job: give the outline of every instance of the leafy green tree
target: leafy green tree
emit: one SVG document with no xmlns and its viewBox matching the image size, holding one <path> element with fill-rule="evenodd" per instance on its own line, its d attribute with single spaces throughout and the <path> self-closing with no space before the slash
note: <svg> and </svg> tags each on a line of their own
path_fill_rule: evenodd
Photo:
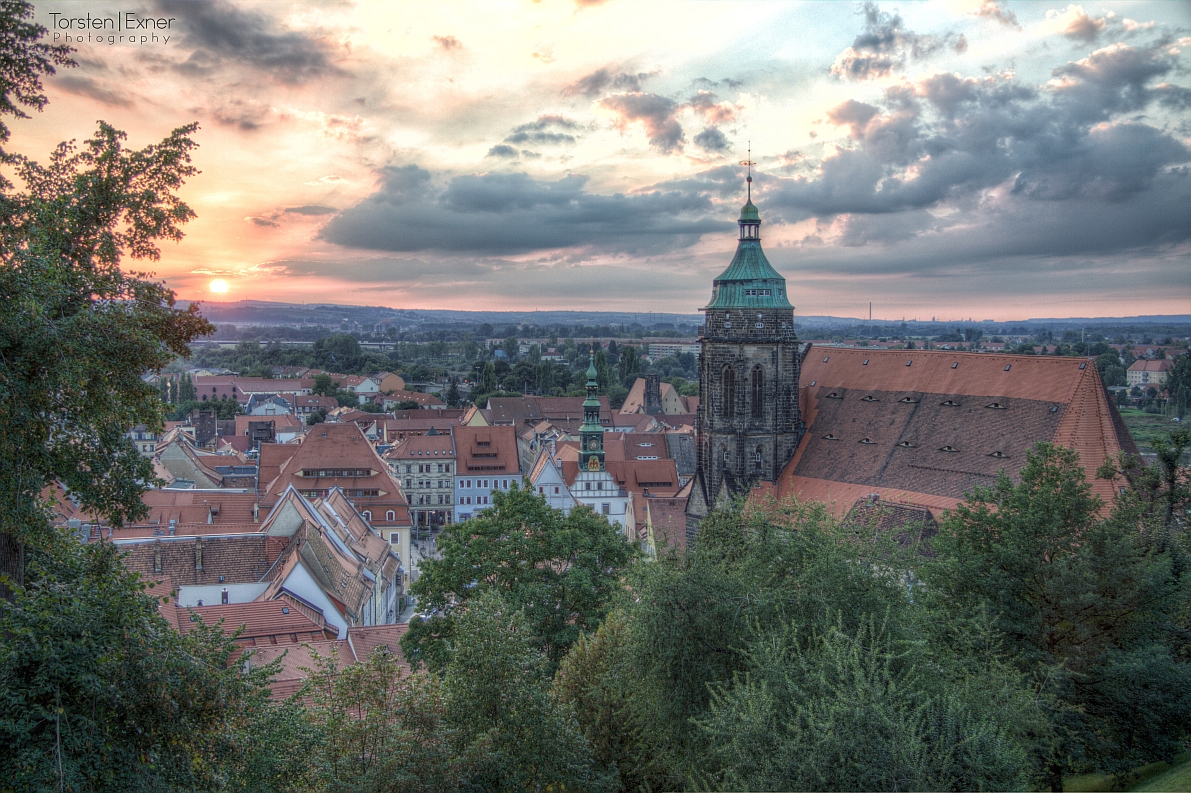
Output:
<svg viewBox="0 0 1191 793">
<path fill-rule="evenodd" d="M 70 55 L 71 49 L 63 45 L 52 45 L 41 41 L 47 31 L 33 21 L 34 11 L 32 4 L 19 0 L 6 0 L 0 8 L 0 50 L 4 57 L 0 59 L 0 145 L 8 143 L 12 132 L 4 121 L 4 115 L 24 120 L 30 117 L 22 108 L 42 110 L 48 102 L 41 83 L 41 76 L 56 74 L 55 66 L 73 67 L 77 65 Z M 12 162 L 16 160 L 0 147 L 0 162 Z M 5 191 L 13 185 L 0 173 L 0 191 Z"/>
<path fill-rule="evenodd" d="M 445 402 L 448 407 L 453 409 L 459 407 L 461 402 L 461 397 L 458 388 L 457 379 L 453 376 L 445 393 Z"/>
<path fill-rule="evenodd" d="M 618 374 L 622 383 L 629 388 L 640 372 L 640 365 L 639 352 L 637 348 L 630 346 L 626 346 L 621 353 L 618 370 Z"/>
<path fill-rule="evenodd" d="M 0 763 L 6 786 L 16 790 L 118 790 L 139 791 L 213 789 L 223 774 L 225 758 L 235 751 L 236 739 L 256 712 L 268 707 L 267 679 L 277 667 L 264 667 L 246 674 L 228 662 L 237 645 L 221 628 L 200 625 L 183 637 L 157 614 L 158 598 L 147 594 L 138 576 L 126 570 L 115 546 L 107 542 L 82 544 L 61 534 L 29 555 L 29 575 L 11 603 L 0 601 L 0 690 L 5 704 L 0 710 L 0 742 L 5 748 Z"/>
<path fill-rule="evenodd" d="M 397 655 L 378 649 L 372 656 L 355 664 L 342 664 L 336 653 L 317 657 L 305 688 L 310 700 L 306 716 L 316 739 L 309 744 L 309 756 L 296 761 L 299 766 L 310 767 L 311 788 L 332 793 L 362 793 L 376 791 L 438 792 L 458 789 L 458 766 L 454 731 L 447 725 L 445 692 L 440 678 L 404 672 Z"/>
<path fill-rule="evenodd" d="M 519 342 L 516 336 L 510 335 L 502 342 L 501 348 L 505 353 L 510 362 L 518 360 L 519 354 Z"/>
<path fill-rule="evenodd" d="M 939 558 L 924 568 L 925 595 L 956 620 L 982 610 L 990 611 L 1020 672 L 1035 681 L 1055 732 L 1053 741 L 1041 741 L 1033 747 L 1035 772 L 1053 788 L 1061 789 L 1063 774 L 1085 770 L 1122 772 L 1147 762 L 1173 758 L 1191 723 L 1191 666 L 1171 653 L 1176 634 L 1176 618 L 1187 598 L 1187 583 L 1175 574 L 1173 552 L 1155 547 L 1155 536 L 1133 510 L 1119 510 L 1106 520 L 1073 451 L 1043 442 L 1029 452 L 1018 485 L 1002 475 L 993 488 L 978 488 L 945 519 L 934 542 Z"/>
<path fill-rule="evenodd" d="M 346 333 L 337 333 L 323 339 L 316 340 L 312 346 L 316 366 L 334 371 L 349 373 L 356 371 L 359 367 L 362 360 L 362 349 L 354 336 Z"/>
<path fill-rule="evenodd" d="M 1119 476 L 1125 478 L 1130 486 L 1117 497 L 1115 505 L 1119 512 L 1129 514 L 1129 520 L 1140 520 L 1161 525 L 1163 542 L 1168 542 L 1170 532 L 1179 526 L 1186 527 L 1191 505 L 1191 471 L 1181 462 L 1191 443 L 1191 428 L 1180 427 L 1168 433 L 1166 438 L 1156 437 L 1152 441 L 1156 459 L 1148 465 L 1137 456 L 1121 452 L 1116 460 L 1106 460 L 1097 472 L 1098 478 L 1114 480 Z"/>
<path fill-rule="evenodd" d="M 9 158 L 26 190 L 0 192 L 0 527 L 0 573 L 19 584 L 23 544 L 45 531 L 38 495 L 51 481 L 60 480 L 90 509 L 116 522 L 142 515 L 141 483 L 154 481 L 151 466 L 124 436 L 128 428 L 142 423 L 154 431 L 162 426 L 162 405 L 154 388 L 140 379 L 144 371 L 160 371 L 176 356 L 188 356 L 187 343 L 213 329 L 192 305 L 185 312 L 174 308 L 174 294 L 161 284 L 125 273 L 120 266 L 122 258 L 154 259 L 159 256 L 156 240 L 181 238 L 180 226 L 194 215 L 173 193 L 196 171 L 189 163 L 194 125 L 180 128 L 159 144 L 135 152 L 123 148 L 124 134 L 101 122 L 98 133 L 79 150 L 72 144 L 59 145 L 46 167 L 23 157 Z"/>
<path fill-rule="evenodd" d="M 336 385 L 330 375 L 324 372 L 315 375 L 312 391 L 313 394 L 327 396 L 334 396 L 336 392 Z"/>
<path fill-rule="evenodd" d="M 622 570 L 636 554 L 614 525 L 588 508 L 576 507 L 565 515 L 528 490 L 514 489 L 506 492 L 493 491 L 493 507 L 464 522 L 445 527 L 437 540 L 441 558 L 422 562 L 420 577 L 411 589 L 424 609 L 443 609 L 444 613 L 426 620 L 415 618 L 401 643 L 411 663 L 441 669 L 448 658 L 448 641 L 454 634 L 458 610 L 465 611 L 470 601 L 488 591 L 498 592 L 512 608 L 523 610 L 533 640 L 552 664 L 557 664 L 582 633 L 593 631 L 606 614 Z"/>
<path fill-rule="evenodd" d="M 528 790 L 615 790 L 615 777 L 594 763 L 587 742 L 571 710 L 558 700 L 550 685 L 550 662 L 539 652 L 532 628 L 521 614 L 492 589 L 475 598 L 459 618 L 457 639 L 443 678 L 447 694 L 447 721 L 457 732 L 462 788 L 469 790 L 519 791 Z"/>
<path fill-rule="evenodd" d="M 1171 396 L 1176 417 L 1182 418 L 1188 414 L 1188 408 L 1191 404 L 1191 355 L 1185 353 L 1175 357 L 1166 378 L 1165 385 Z"/>
</svg>

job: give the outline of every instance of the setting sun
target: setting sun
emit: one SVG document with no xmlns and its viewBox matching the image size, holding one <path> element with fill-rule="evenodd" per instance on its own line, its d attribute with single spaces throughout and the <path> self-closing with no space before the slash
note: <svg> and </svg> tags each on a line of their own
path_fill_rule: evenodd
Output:
<svg viewBox="0 0 1191 793">
<path fill-rule="evenodd" d="M 210 282 L 209 288 L 212 293 L 217 293 L 222 294 L 228 292 L 228 283 L 222 279 L 215 279 Z"/>
</svg>

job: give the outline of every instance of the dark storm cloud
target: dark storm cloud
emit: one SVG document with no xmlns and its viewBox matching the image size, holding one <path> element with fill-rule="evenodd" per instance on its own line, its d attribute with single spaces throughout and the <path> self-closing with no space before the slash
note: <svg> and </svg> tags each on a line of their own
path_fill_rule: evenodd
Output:
<svg viewBox="0 0 1191 793">
<path fill-rule="evenodd" d="M 184 29 L 182 44 L 194 48 L 187 60 L 174 65 L 180 72 L 192 74 L 208 74 L 226 65 L 245 66 L 267 74 L 279 82 L 296 84 L 340 72 L 334 64 L 335 48 L 329 41 L 316 35 L 282 29 L 275 20 L 263 14 L 239 8 L 224 0 L 184 1 L 158 0 L 157 5 L 161 12 L 178 18 Z"/>
<path fill-rule="evenodd" d="M 571 175 L 555 181 L 536 180 L 523 173 L 470 174 L 452 178 L 441 192 L 431 186 L 431 173 L 414 165 L 383 169 L 379 192 L 334 218 L 322 231 L 321 238 L 348 247 L 405 252 L 435 250 L 497 255 L 575 247 L 614 252 L 648 253 L 669 251 L 695 244 L 702 234 L 730 229 L 730 224 L 710 218 L 714 210 L 708 197 L 689 191 L 659 191 L 637 195 L 600 195 L 586 192 L 587 176 Z"/>
<path fill-rule="evenodd" d="M 577 140 L 576 136 L 569 132 L 582 128 L 577 122 L 559 115 L 542 115 L 535 121 L 520 125 L 514 128 L 511 134 L 505 138 L 505 142 L 518 144 L 531 143 L 546 145 L 557 145 L 573 143 Z"/>
<path fill-rule="evenodd" d="M 721 152 L 726 151 L 729 147 L 729 143 L 727 138 L 718 128 L 710 127 L 694 136 L 693 141 L 696 145 L 705 150 L 711 152 Z"/>
<path fill-rule="evenodd" d="M 946 73 L 888 89 L 883 100 L 872 104 L 849 100 L 827 112 L 829 122 L 847 129 L 854 146 L 839 148 L 821 161 L 816 172 L 789 178 L 758 175 L 763 210 L 788 221 L 817 218 L 819 238 L 831 231 L 844 246 L 896 244 L 922 257 L 922 267 L 993 257 L 1066 256 L 1154 250 L 1191 241 L 1191 150 L 1170 132 L 1140 121 L 1151 105 L 1183 101 L 1181 90 L 1170 84 L 1177 65 L 1164 47 L 1133 48 L 1119 43 L 1054 70 L 1055 82 L 1037 87 L 1009 77 L 963 78 Z M 904 266 L 890 258 L 884 265 L 873 259 L 871 266 L 893 272 Z"/>
<path fill-rule="evenodd" d="M 645 73 L 647 72 L 632 73 L 616 71 L 606 66 L 589 74 L 563 89 L 563 94 L 569 96 L 577 95 L 592 98 L 607 90 L 634 92 L 639 92 L 644 81 L 657 75 L 657 72 Z"/>
<path fill-rule="evenodd" d="M 651 146 L 664 153 L 680 152 L 686 139 L 681 125 L 675 117 L 680 107 L 674 100 L 655 94 L 639 93 L 612 94 L 600 100 L 600 105 L 616 114 L 617 118 L 615 125 L 623 131 L 636 122 L 642 123 Z"/>
<path fill-rule="evenodd" d="M 967 43 L 963 37 L 918 34 L 905 28 L 900 15 L 881 11 L 875 3 L 868 2 L 864 5 L 865 31 L 855 38 L 853 44 L 837 58 L 830 72 L 849 79 L 861 80 L 883 77 L 904 65 L 907 59 L 923 60 L 948 45 L 952 45 L 959 51 L 966 49 Z"/>
<path fill-rule="evenodd" d="M 88 97 L 107 105 L 115 107 L 131 107 L 133 103 L 125 94 L 112 90 L 93 78 L 83 76 L 67 74 L 55 78 L 52 83 L 57 87 L 69 93 Z"/>
</svg>

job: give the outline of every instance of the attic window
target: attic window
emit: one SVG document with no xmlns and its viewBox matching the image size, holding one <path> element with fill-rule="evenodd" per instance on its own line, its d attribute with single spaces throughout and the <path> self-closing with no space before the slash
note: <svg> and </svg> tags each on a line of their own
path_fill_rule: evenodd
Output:
<svg viewBox="0 0 1191 793">
<path fill-rule="evenodd" d="M 908 367 L 912 365 L 912 359 L 907 361 L 906 366 Z"/>
<path fill-rule="evenodd" d="M 858 443 L 863 444 L 869 445 L 873 445 L 876 443 L 870 438 L 866 437 L 861 439 Z"/>
<path fill-rule="evenodd" d="M 944 447 L 940 447 L 940 451 L 952 453 L 956 453 L 960 450 L 949 445 L 945 445 Z"/>
<path fill-rule="evenodd" d="M 1011 364 L 1007 364 L 1004 369 L 1004 371 L 1010 371 L 1011 367 Z"/>
<path fill-rule="evenodd" d="M 1056 413 L 1058 410 L 1058 405 L 1054 405 L 1050 410 L 1051 413 Z"/>
<path fill-rule="evenodd" d="M 950 399 L 949 399 L 939 404 L 943 406 L 960 406 L 962 404 Z"/>
<path fill-rule="evenodd" d="M 916 445 L 908 441 L 903 441 L 899 443 L 898 442 L 897 446 L 903 448 L 916 448 Z"/>
<path fill-rule="evenodd" d="M 841 440 L 838 437 L 830 433 L 822 437 L 824 440 L 835 441 Z"/>
<path fill-rule="evenodd" d="M 288 607 L 283 607 L 282 612 L 284 615 L 288 615 L 290 612 Z"/>
<path fill-rule="evenodd" d="M 1080 364 L 1079 368 L 1080 370 L 1084 370 L 1086 367 L 1086 362 L 1084 362 Z"/>
<path fill-rule="evenodd" d="M 869 359 L 865 359 L 861 364 L 867 366 L 869 362 Z"/>
<path fill-rule="evenodd" d="M 995 401 L 984 406 L 987 408 L 994 409 L 1006 409 L 1006 406 L 1003 404 Z"/>
<path fill-rule="evenodd" d="M 1006 458 L 1009 456 L 1001 451 L 997 450 L 988 455 L 988 456 L 1000 459 Z"/>
<path fill-rule="evenodd" d="M 823 361 L 824 363 L 828 362 L 829 358 L 829 355 L 828 357 L 824 357 Z"/>
<path fill-rule="evenodd" d="M 899 403 L 918 404 L 919 400 L 907 396 L 899 400 Z"/>
<path fill-rule="evenodd" d="M 951 367 L 952 369 L 956 369 L 958 366 L 958 362 L 954 362 Z"/>
<path fill-rule="evenodd" d="M 817 381 L 812 381 L 810 384 L 811 387 L 815 386 Z"/>
<path fill-rule="evenodd" d="M 825 397 L 831 399 L 842 399 L 842 396 L 836 392 L 831 392 Z"/>
<path fill-rule="evenodd" d="M 881 401 L 870 394 L 861 399 L 860 401 L 869 402 Z"/>
</svg>

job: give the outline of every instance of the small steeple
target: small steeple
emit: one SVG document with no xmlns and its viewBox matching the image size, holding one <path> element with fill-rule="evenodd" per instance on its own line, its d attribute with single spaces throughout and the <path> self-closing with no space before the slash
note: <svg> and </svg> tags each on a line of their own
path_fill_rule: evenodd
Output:
<svg viewBox="0 0 1191 793">
<path fill-rule="evenodd" d="M 580 430 L 580 456 L 579 461 L 581 469 L 589 471 L 604 471 L 604 430 L 599 420 L 601 406 L 598 396 L 598 372 L 594 364 L 594 352 L 589 357 L 589 365 L 587 373 L 586 398 L 583 404 L 584 418 Z"/>
</svg>

